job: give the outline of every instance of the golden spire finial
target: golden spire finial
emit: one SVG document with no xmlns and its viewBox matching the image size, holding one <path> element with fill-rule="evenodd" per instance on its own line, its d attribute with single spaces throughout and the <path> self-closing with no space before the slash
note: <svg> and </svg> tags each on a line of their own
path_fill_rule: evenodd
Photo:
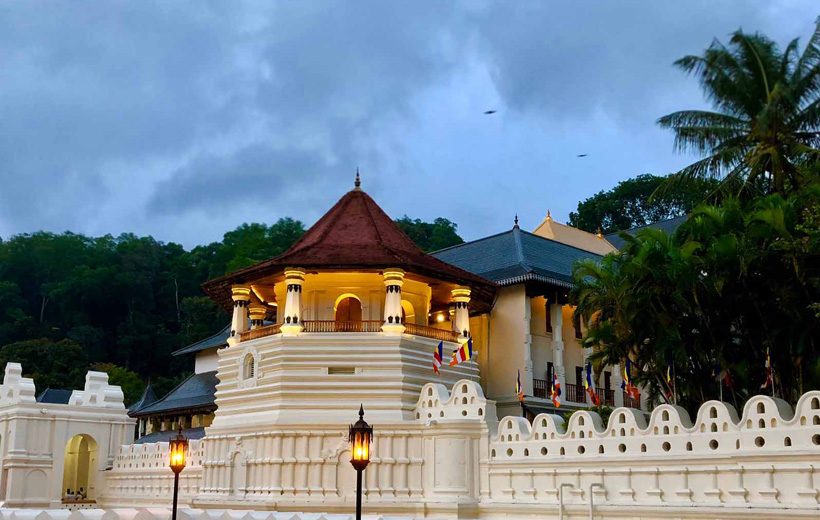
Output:
<svg viewBox="0 0 820 520">
<path fill-rule="evenodd" d="M 552 220 L 551 214 L 549 208 L 547 212 L 547 217 L 545 217 L 549 220 Z"/>
<path fill-rule="evenodd" d="M 359 168 L 357 167 L 356 175 L 355 179 L 354 184 L 355 189 L 360 189 L 361 183 L 360 179 Z"/>
<path fill-rule="evenodd" d="M 603 234 L 601 226 L 599 224 L 597 231 L 597 237 L 603 239 Z"/>
</svg>

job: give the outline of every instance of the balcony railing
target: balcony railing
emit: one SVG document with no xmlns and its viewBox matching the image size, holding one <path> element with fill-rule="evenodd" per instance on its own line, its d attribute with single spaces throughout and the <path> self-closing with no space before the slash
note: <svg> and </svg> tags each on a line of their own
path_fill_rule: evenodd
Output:
<svg viewBox="0 0 820 520">
<path fill-rule="evenodd" d="M 459 334 L 451 330 L 445 330 L 427 326 L 410 323 L 405 323 L 405 333 L 444 341 L 457 342 L 459 337 Z"/>
<path fill-rule="evenodd" d="M 613 390 L 601 389 L 596 389 L 596 393 L 599 399 L 601 404 L 607 406 L 615 406 L 615 393 Z"/>
<path fill-rule="evenodd" d="M 571 384 L 566 384 L 566 400 L 576 403 L 586 403 L 586 394 L 585 389 L 583 385 Z"/>
<path fill-rule="evenodd" d="M 322 320 L 303 320 L 303 332 L 324 333 L 364 332 L 369 333 L 381 332 L 382 320 L 348 321 Z M 451 342 L 458 342 L 459 334 L 453 331 L 434 328 L 428 326 L 405 323 L 405 333 L 413 335 Z M 240 333 L 239 338 L 241 342 L 281 333 L 281 323 L 279 323 Z"/>
<path fill-rule="evenodd" d="M 543 398 L 545 399 L 549 397 L 549 391 L 550 389 L 546 380 L 537 379 L 533 379 L 533 396 L 537 398 Z"/>
<path fill-rule="evenodd" d="M 272 325 L 266 326 L 254 329 L 244 332 L 240 333 L 239 337 L 240 341 L 245 341 L 277 334 L 281 332 L 281 324 L 274 324 Z"/>
<path fill-rule="evenodd" d="M 625 392 L 623 392 L 623 398 L 624 406 L 630 408 L 640 409 L 641 408 L 639 399 L 635 399 L 630 396 Z"/>
<path fill-rule="evenodd" d="M 303 332 L 327 333 L 332 332 L 380 332 L 383 322 L 379 320 L 353 321 L 317 320 L 303 320 Z"/>
</svg>

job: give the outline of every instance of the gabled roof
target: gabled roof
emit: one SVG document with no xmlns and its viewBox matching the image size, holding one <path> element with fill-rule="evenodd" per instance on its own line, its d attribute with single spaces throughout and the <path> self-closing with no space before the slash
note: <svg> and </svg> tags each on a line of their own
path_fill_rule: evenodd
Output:
<svg viewBox="0 0 820 520">
<path fill-rule="evenodd" d="M 298 267 L 327 270 L 400 268 L 410 273 L 459 285 L 469 286 L 472 290 L 471 309 L 479 313 L 489 311 L 494 300 L 496 288 L 491 282 L 423 252 L 412 241 L 376 203 L 373 199 L 358 187 L 346 194 L 295 243 L 283 254 L 253 266 L 203 284 L 203 290 L 227 310 L 231 309 L 230 288 L 233 284 L 249 283 L 269 275 L 280 273 L 287 267 Z"/>
<path fill-rule="evenodd" d="M 489 279 L 502 286 L 532 281 L 544 282 L 567 288 L 572 287 L 572 266 L 576 261 L 587 258 L 598 258 L 602 256 L 524 231 L 516 226 L 509 231 L 451 247 L 432 253 L 438 258 Z"/>
<path fill-rule="evenodd" d="M 36 402 L 46 404 L 68 404 L 73 390 L 55 389 L 46 388 L 40 395 L 36 397 Z"/>
<path fill-rule="evenodd" d="M 134 417 L 162 414 L 184 410 L 201 409 L 215 409 L 215 398 L 216 386 L 219 382 L 216 370 L 192 375 L 165 396 L 154 403 L 128 414 Z"/>
<path fill-rule="evenodd" d="M 133 413 L 138 411 L 143 408 L 152 404 L 158 400 L 150 384 L 145 388 L 145 389 L 140 399 L 129 407 L 128 412 Z"/>
<path fill-rule="evenodd" d="M 687 220 L 688 215 L 685 215 L 664 220 L 641 226 L 634 227 L 627 230 L 612 233 L 605 235 L 606 240 L 619 250 L 626 244 L 626 241 L 619 236 L 620 233 L 625 233 L 633 236 L 639 231 L 646 229 L 660 229 L 671 235 L 681 224 Z"/>
<path fill-rule="evenodd" d="M 173 352 L 172 355 L 177 356 L 185 354 L 198 352 L 212 348 L 227 346 L 227 340 L 230 336 L 230 323 L 221 330 L 212 336 L 211 336 Z"/>
<path fill-rule="evenodd" d="M 548 211 L 547 216 L 537 228 L 533 232 L 533 234 L 584 250 L 602 256 L 616 251 L 615 247 L 604 237 L 570 226 L 557 222 L 553 219 Z"/>
</svg>

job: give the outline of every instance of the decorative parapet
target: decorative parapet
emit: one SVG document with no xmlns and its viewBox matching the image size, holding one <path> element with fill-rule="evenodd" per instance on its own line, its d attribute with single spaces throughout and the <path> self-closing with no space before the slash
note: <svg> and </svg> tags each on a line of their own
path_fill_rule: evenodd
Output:
<svg viewBox="0 0 820 520">
<path fill-rule="evenodd" d="M 35 396 L 36 392 L 33 380 L 29 378 L 22 377 L 22 364 L 10 362 L 6 364 L 3 383 L 0 387 L 0 407 L 16 404 L 25 403 L 35 403 L 36 399 Z"/>
<path fill-rule="evenodd" d="M 98 407 L 124 409 L 124 396 L 120 387 L 108 384 L 108 374 L 103 372 L 89 371 L 86 375 L 84 390 L 81 391 L 77 390 L 73 391 L 68 404 L 80 406 L 93 406 Z"/>
<path fill-rule="evenodd" d="M 110 470 L 106 472 L 106 489 L 101 500 L 103 504 L 121 505 L 126 504 L 154 504 L 166 502 L 171 498 L 173 491 L 174 473 L 169 469 L 170 455 L 170 448 L 167 442 L 136 444 L 121 446 Z M 202 464 L 204 456 L 204 440 L 189 440 L 185 469 L 180 475 L 180 495 L 183 501 L 190 500 L 199 492 L 202 479 Z"/>
<path fill-rule="evenodd" d="M 491 432 L 496 429 L 497 419 L 495 402 L 486 399 L 479 384 L 474 381 L 464 379 L 454 383 L 452 393 L 441 383 L 427 383 L 422 389 L 414 411 L 416 419 L 428 424 L 436 422 L 474 420 L 478 419 L 489 424 Z"/>
<path fill-rule="evenodd" d="M 496 432 L 490 443 L 490 475 L 492 499 L 556 500 L 559 486 L 564 483 L 572 487 L 577 500 L 582 500 L 590 483 L 601 484 L 594 500 L 608 503 L 620 502 L 695 504 L 818 504 L 819 493 L 815 481 L 820 474 L 820 390 L 804 394 L 793 411 L 785 401 L 757 395 L 747 401 L 740 419 L 731 405 L 712 400 L 702 405 L 693 424 L 684 408 L 667 405 L 656 407 L 647 421 L 639 411 L 623 408 L 614 410 L 605 429 L 597 413 L 582 411 L 574 413 L 567 425 L 559 416 L 544 414 L 536 416 L 532 426 L 522 418 L 507 417 L 500 421 Z"/>
</svg>

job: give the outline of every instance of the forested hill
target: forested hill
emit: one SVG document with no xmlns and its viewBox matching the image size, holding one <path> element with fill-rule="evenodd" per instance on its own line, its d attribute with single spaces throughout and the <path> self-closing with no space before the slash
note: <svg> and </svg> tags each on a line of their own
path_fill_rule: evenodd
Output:
<svg viewBox="0 0 820 520">
<path fill-rule="evenodd" d="M 149 379 L 160 396 L 192 369 L 191 359 L 170 356 L 175 350 L 218 331 L 230 318 L 201 292 L 200 283 L 283 253 L 306 230 L 302 222 L 285 217 L 272 225 L 245 224 L 225 234 L 222 241 L 185 250 L 182 246 L 132 234 L 93 238 L 68 232 L 59 234 L 41 232 L 14 236 L 0 243 L 0 367 L 10 360 L 23 363 L 24 373 L 34 378 L 38 391 L 48 388 L 82 388 L 85 373 L 90 366 L 106 370 L 116 384 L 123 384 L 128 402 L 137 398 Z M 396 222 L 424 250 L 431 251 L 463 242 L 454 223 L 439 217 L 432 224 L 404 217 Z"/>
</svg>

